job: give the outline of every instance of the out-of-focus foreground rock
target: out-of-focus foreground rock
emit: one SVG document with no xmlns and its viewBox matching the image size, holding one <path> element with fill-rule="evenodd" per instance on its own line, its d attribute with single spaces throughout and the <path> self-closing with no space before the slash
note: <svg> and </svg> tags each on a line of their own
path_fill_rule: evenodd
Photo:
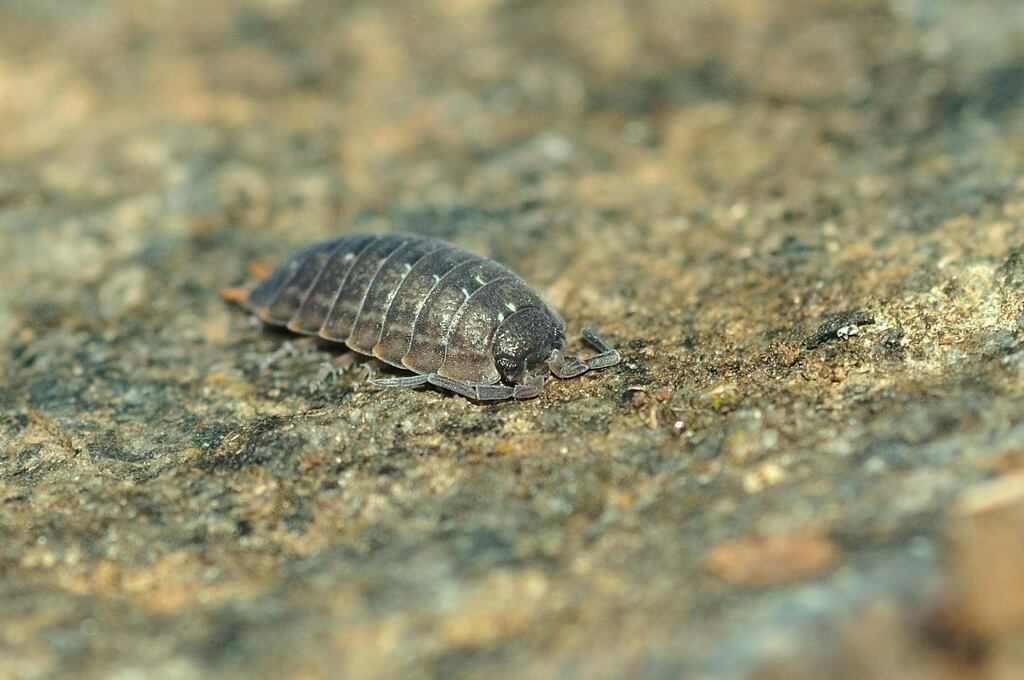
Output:
<svg viewBox="0 0 1024 680">
<path fill-rule="evenodd" d="M 1016 0 L 608 0 L 260 1 L 0 0 L 0 678 L 380 677 L 1019 680 L 1024 663 L 1024 6 Z M 339 353 L 324 345 L 278 354 L 289 334 L 262 329 L 216 296 L 217 287 L 243 282 L 249 261 L 273 262 L 304 243 L 340 232 L 396 229 L 442 237 L 510 264 L 560 307 L 573 331 L 593 322 L 625 355 L 621 366 L 549 387 L 533 402 L 480 405 L 432 389 L 382 392 L 366 386 L 363 363 L 326 378 L 320 367 Z"/>
</svg>

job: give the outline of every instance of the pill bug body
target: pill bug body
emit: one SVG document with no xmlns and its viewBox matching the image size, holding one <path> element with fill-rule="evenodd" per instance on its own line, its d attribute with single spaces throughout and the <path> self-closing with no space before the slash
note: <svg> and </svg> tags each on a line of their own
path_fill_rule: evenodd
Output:
<svg viewBox="0 0 1024 680">
<path fill-rule="evenodd" d="M 583 338 L 600 352 L 586 361 L 566 358 L 560 351 L 565 344 L 565 324 L 558 312 L 525 282 L 502 265 L 446 243 L 426 237 L 403 234 L 353 234 L 317 243 L 291 256 L 261 282 L 245 292 L 239 301 L 266 323 L 345 344 L 351 349 L 414 372 L 414 376 L 373 380 L 383 387 L 403 387 L 431 383 L 478 400 L 534 397 L 541 391 L 548 371 L 560 377 L 572 377 L 590 369 L 614 365 L 620 355 L 587 330 Z"/>
</svg>

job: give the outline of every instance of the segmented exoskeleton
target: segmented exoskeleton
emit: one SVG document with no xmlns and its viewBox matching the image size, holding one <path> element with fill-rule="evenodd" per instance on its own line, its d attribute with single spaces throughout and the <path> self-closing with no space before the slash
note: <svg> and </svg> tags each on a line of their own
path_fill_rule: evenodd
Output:
<svg viewBox="0 0 1024 680">
<path fill-rule="evenodd" d="M 239 302 L 266 323 L 283 326 L 295 332 L 344 343 L 353 351 L 372 356 L 394 366 L 414 371 L 414 376 L 372 379 L 373 384 L 384 387 L 407 387 L 430 383 L 477 400 L 526 399 L 541 393 L 548 371 L 563 379 L 620 362 L 620 355 L 589 329 L 584 329 L 582 338 L 598 352 L 586 360 L 563 355 L 565 324 L 561 317 L 536 291 L 502 265 L 446 243 L 426 237 L 403 234 L 353 234 L 317 243 L 291 256 L 261 282 L 237 297 Z"/>
</svg>

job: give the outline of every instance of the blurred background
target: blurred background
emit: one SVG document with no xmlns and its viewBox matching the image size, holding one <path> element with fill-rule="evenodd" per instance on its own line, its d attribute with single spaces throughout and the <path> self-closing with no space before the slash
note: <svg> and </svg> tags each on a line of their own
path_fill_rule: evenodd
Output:
<svg viewBox="0 0 1024 680">
<path fill-rule="evenodd" d="M 0 666 L 0 677 L 189 677 L 986 678 L 1024 678 L 1024 433 L 1021 367 L 1024 354 L 1024 4 L 1016 0 L 343 0 L 0 0 Z M 566 315 L 572 333 L 592 322 L 625 354 L 621 368 L 554 385 L 533 403 L 480 406 L 433 390 L 378 393 L 353 370 L 324 378 L 319 368 L 339 350 L 321 346 L 267 362 L 289 335 L 258 328 L 216 296 L 217 287 L 242 283 L 249 261 L 272 263 L 312 240 L 360 230 L 404 230 L 440 237 L 505 262 L 538 287 Z"/>
</svg>

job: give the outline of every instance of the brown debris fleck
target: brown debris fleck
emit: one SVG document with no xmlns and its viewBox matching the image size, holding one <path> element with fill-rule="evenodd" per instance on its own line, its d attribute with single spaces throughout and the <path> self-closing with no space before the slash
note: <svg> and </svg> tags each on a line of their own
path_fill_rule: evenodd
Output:
<svg viewBox="0 0 1024 680">
<path fill-rule="evenodd" d="M 956 520 L 953 532 L 957 572 L 965 592 L 965 604 L 968 614 L 984 632 L 994 635 L 1005 634 L 1010 631 L 1024 632 L 1024 471 L 1018 472 L 972 487 L 962 494 L 956 509 Z"/>
<path fill-rule="evenodd" d="M 743 538 L 724 541 L 713 546 L 705 556 L 704 563 L 708 571 L 729 582 L 737 585 L 761 587 L 792 582 L 819 575 L 834 567 L 839 561 L 840 553 L 833 541 L 826 536 L 814 533 L 802 535 L 776 535 L 759 538 Z"/>
</svg>

